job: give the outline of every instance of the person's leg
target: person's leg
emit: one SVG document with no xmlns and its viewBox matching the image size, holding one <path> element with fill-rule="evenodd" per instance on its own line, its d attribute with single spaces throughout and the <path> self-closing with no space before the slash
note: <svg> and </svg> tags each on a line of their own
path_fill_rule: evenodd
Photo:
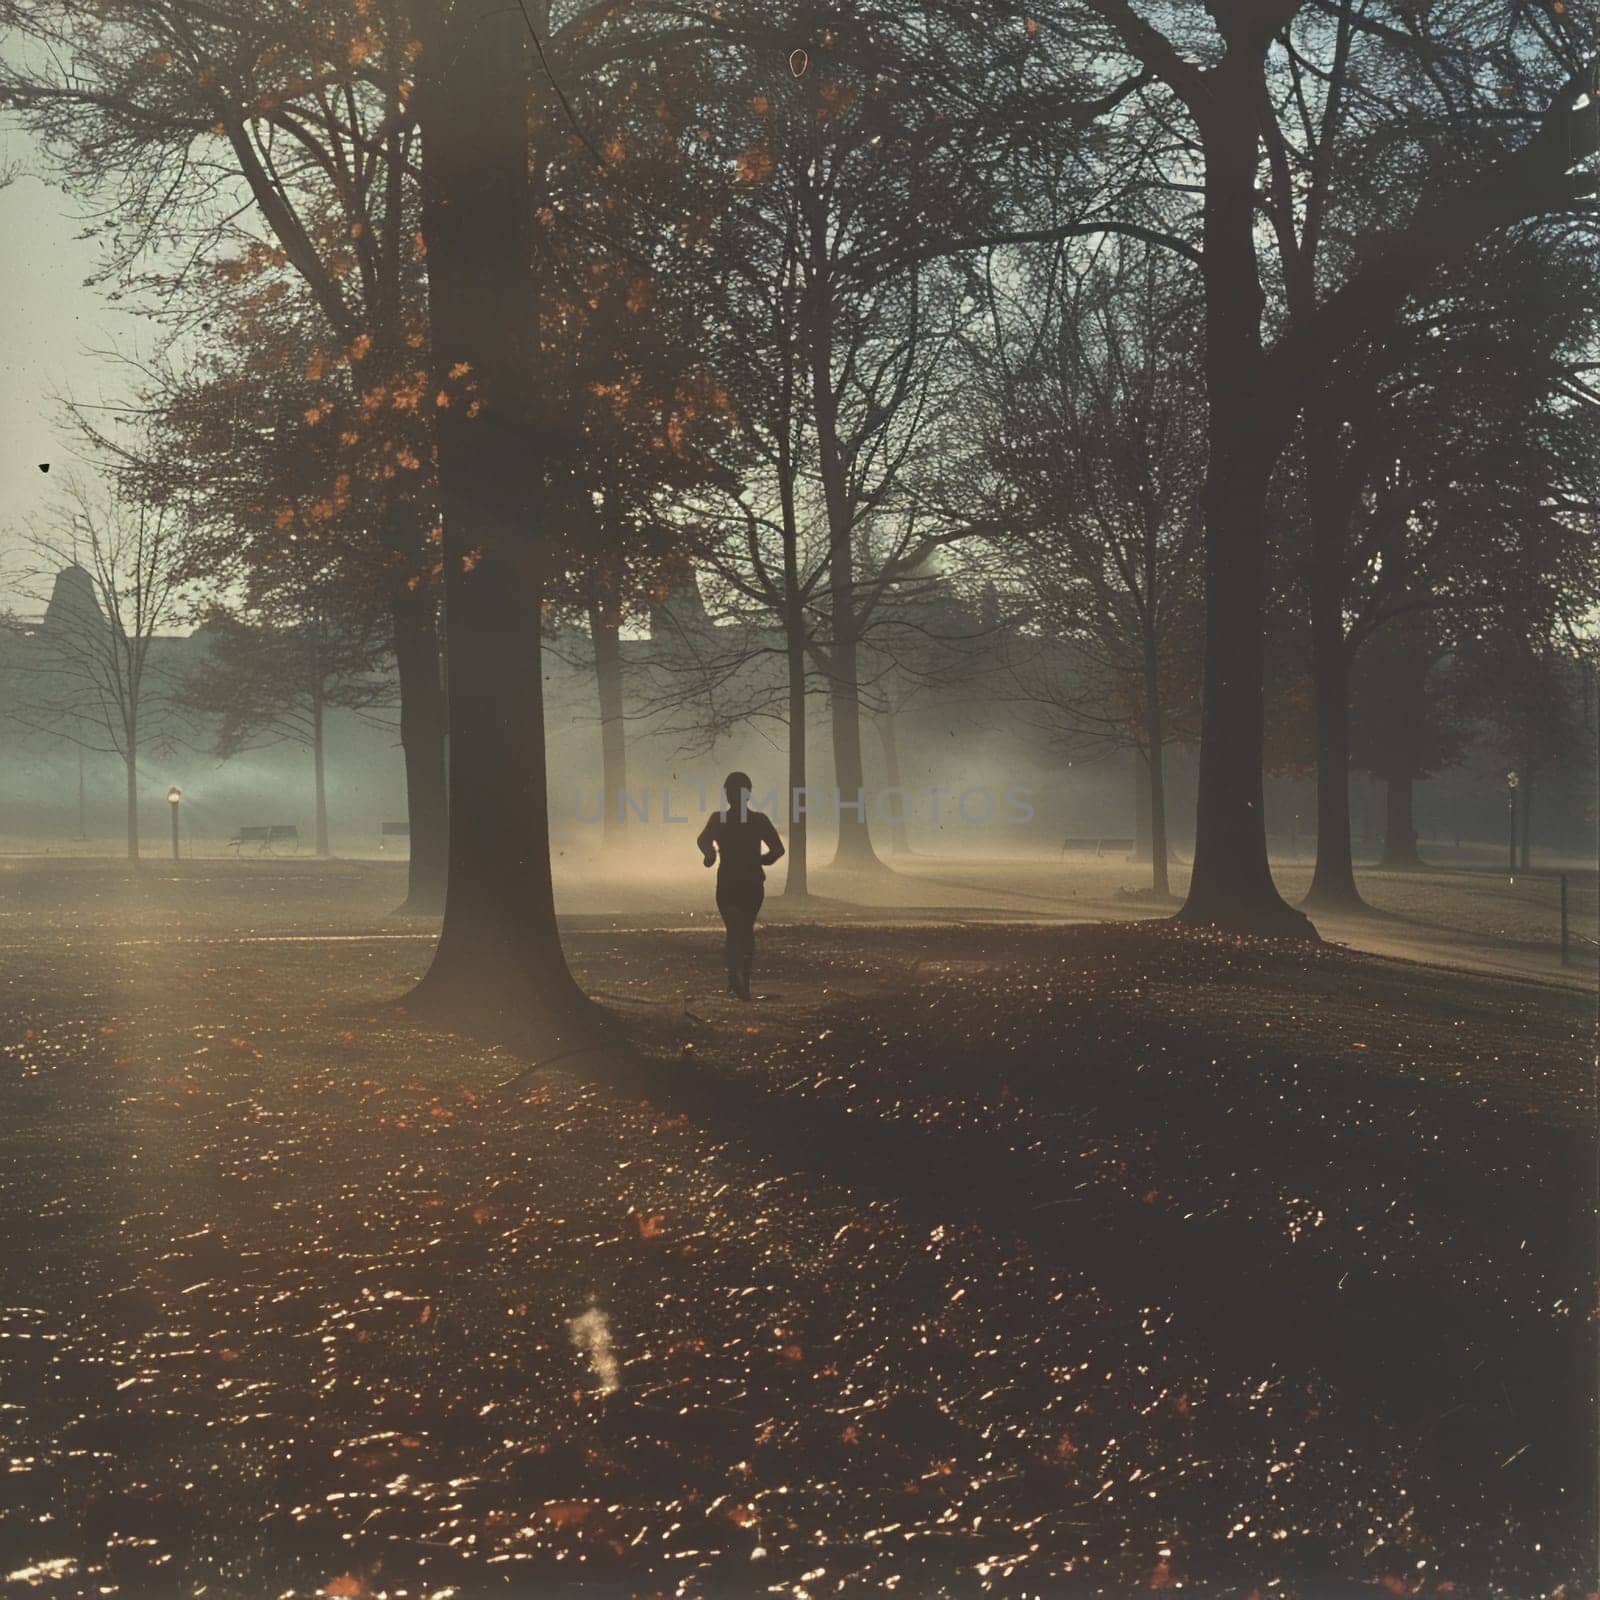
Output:
<svg viewBox="0 0 1600 1600">
<path fill-rule="evenodd" d="M 716 894 L 716 903 L 725 925 L 725 939 L 724 956 L 730 990 L 737 991 L 742 961 L 742 937 L 743 909 L 739 898 L 730 887 L 719 882 Z"/>
<path fill-rule="evenodd" d="M 750 985 L 753 966 L 755 939 L 755 924 L 764 899 L 764 886 L 758 883 L 753 887 L 747 902 L 747 917 L 743 927 L 743 943 L 741 975 L 744 996 L 747 1000 L 750 996 Z"/>
</svg>

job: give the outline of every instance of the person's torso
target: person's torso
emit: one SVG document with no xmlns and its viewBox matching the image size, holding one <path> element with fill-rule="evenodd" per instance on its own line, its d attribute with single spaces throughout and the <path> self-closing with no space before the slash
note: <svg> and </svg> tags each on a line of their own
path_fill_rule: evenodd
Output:
<svg viewBox="0 0 1600 1600">
<path fill-rule="evenodd" d="M 718 877 L 722 879 L 760 882 L 765 876 L 761 860 L 766 847 L 767 820 L 763 813 L 749 812 L 743 818 L 731 811 L 719 821 L 717 836 L 719 848 Z"/>
</svg>

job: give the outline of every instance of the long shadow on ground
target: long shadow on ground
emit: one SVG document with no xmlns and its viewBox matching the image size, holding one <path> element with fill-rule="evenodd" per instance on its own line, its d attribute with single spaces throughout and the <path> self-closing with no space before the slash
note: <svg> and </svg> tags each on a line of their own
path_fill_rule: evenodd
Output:
<svg viewBox="0 0 1600 1600">
<path fill-rule="evenodd" d="M 1593 1498 L 1592 1206 L 1585 1182 L 1593 1154 L 1584 1098 L 1584 1000 L 1517 985 L 1495 985 L 1330 949 L 1238 941 L 1177 929 L 1106 925 L 1062 930 L 984 930 L 981 963 L 959 929 L 891 935 L 890 952 L 916 962 L 909 992 L 834 1001 L 804 1038 L 749 1037 L 718 1054 L 714 1041 L 654 1037 L 650 1060 L 612 1068 L 614 1088 L 647 1096 L 779 1161 L 898 1199 L 932 1221 L 961 1218 L 1021 1239 L 1046 1262 L 1087 1275 L 1117 1300 L 1169 1310 L 1226 1382 L 1307 1364 L 1410 1441 L 1410 1460 L 1452 1520 L 1484 1528 L 1570 1506 L 1569 1535 L 1582 1544 Z M 828 960 L 828 936 L 795 930 L 788 959 Z"/>
</svg>

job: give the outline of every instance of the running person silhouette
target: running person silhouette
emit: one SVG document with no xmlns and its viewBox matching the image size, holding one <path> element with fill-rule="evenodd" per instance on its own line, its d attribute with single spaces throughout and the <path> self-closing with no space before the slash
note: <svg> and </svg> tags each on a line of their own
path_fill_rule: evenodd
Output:
<svg viewBox="0 0 1600 1600">
<path fill-rule="evenodd" d="M 764 898 L 764 868 L 783 857 L 785 849 L 769 816 L 749 808 L 752 781 L 745 772 L 730 772 L 724 783 L 725 806 L 710 815 L 696 842 L 707 868 L 717 864 L 716 902 L 726 927 L 725 955 L 729 991 L 749 1001 L 755 922 Z"/>
</svg>

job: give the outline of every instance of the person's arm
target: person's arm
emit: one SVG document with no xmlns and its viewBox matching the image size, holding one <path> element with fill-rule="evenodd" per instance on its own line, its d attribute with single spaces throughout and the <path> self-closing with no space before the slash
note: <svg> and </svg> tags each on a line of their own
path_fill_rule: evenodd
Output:
<svg viewBox="0 0 1600 1600">
<path fill-rule="evenodd" d="M 713 811 L 695 842 L 702 853 L 704 867 L 710 868 L 715 865 L 716 857 L 714 846 L 717 838 L 719 814 Z"/>
<path fill-rule="evenodd" d="M 768 847 L 760 859 L 763 866 L 772 865 L 785 854 L 785 848 L 770 818 L 763 817 L 762 841 Z"/>
</svg>

